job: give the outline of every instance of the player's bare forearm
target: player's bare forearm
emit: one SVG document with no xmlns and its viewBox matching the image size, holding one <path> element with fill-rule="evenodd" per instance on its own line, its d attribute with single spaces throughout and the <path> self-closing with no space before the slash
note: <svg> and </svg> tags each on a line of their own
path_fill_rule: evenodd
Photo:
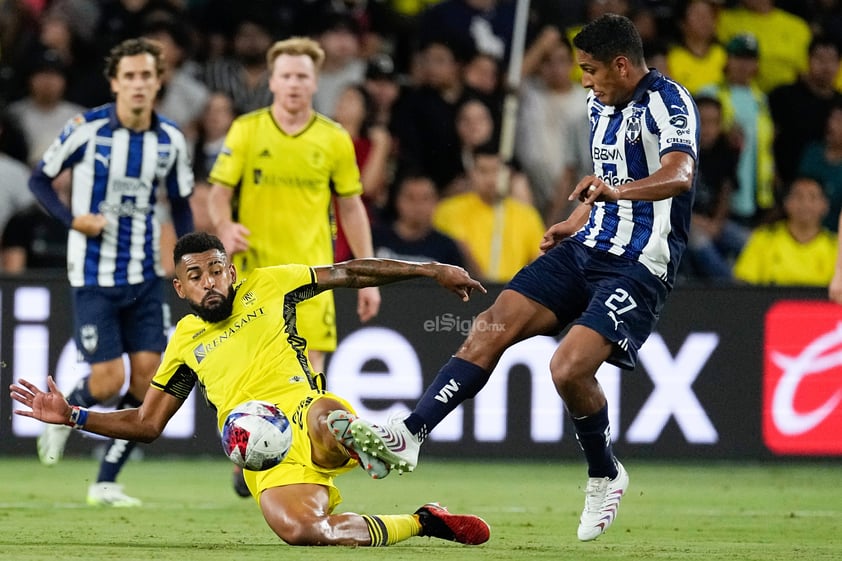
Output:
<svg viewBox="0 0 842 561">
<path fill-rule="evenodd" d="M 377 286 L 414 278 L 427 277 L 435 279 L 441 286 L 459 295 L 463 300 L 467 300 L 474 289 L 486 292 L 481 284 L 460 267 L 432 262 L 423 263 L 386 259 L 366 258 L 368 259 L 356 259 L 326 267 L 315 267 L 319 289 L 325 290 L 339 287 L 358 288 Z"/>
<path fill-rule="evenodd" d="M 154 403 L 138 408 L 107 412 L 86 411 L 83 430 L 104 436 L 142 442 L 151 442 L 160 435 L 167 421 L 177 409 L 179 404 L 176 399 L 156 390 L 154 393 L 162 395 L 156 400 L 154 396 L 152 401 L 160 403 L 161 407 L 155 407 Z M 48 391 L 44 392 L 32 383 L 22 379 L 18 383 L 10 385 L 10 395 L 12 399 L 29 408 L 14 410 L 16 414 L 52 424 L 68 424 L 72 426 L 71 422 L 73 410 L 57 387 L 51 376 L 47 378 Z"/>
</svg>

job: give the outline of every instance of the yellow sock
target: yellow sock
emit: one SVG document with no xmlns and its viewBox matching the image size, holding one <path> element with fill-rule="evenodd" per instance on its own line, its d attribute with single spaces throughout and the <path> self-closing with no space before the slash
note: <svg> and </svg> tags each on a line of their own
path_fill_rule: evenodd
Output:
<svg viewBox="0 0 842 561">
<path fill-rule="evenodd" d="M 421 526 L 416 515 L 404 514 L 406 515 L 361 515 L 367 525 L 371 540 L 371 547 L 388 546 L 418 535 L 421 530 Z"/>
</svg>

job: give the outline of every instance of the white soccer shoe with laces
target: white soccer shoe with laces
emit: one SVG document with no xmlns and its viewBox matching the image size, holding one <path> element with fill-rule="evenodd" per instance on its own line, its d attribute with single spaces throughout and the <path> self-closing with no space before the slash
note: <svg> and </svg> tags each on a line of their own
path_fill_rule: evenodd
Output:
<svg viewBox="0 0 842 561">
<path fill-rule="evenodd" d="M 340 410 L 334 410 L 327 416 L 327 424 L 334 436 L 348 451 L 353 458 L 357 460 L 363 470 L 367 473 L 374 479 L 382 479 L 389 475 L 389 467 L 386 463 L 361 449 L 356 443 L 350 429 L 350 425 L 358 418 L 348 411 Z"/>
<path fill-rule="evenodd" d="M 39 459 L 43 465 L 52 466 L 58 463 L 62 457 L 65 449 L 66 444 L 72 430 L 70 426 L 48 424 L 42 433 L 37 439 L 37 450 Z"/>
<path fill-rule="evenodd" d="M 585 490 L 586 498 L 577 533 L 579 540 L 584 541 L 590 541 L 595 539 L 605 532 L 611 525 L 616 517 L 621 499 L 627 490 L 629 483 L 629 476 L 622 464 L 615 460 L 618 471 L 617 475 L 613 480 L 607 477 L 599 478 L 589 478 Z"/>
<path fill-rule="evenodd" d="M 142 500 L 126 495 L 123 491 L 123 485 L 112 482 L 99 482 L 90 484 L 87 497 L 87 503 L 92 506 L 108 506 L 122 508 L 138 507 L 142 506 Z"/>
<path fill-rule="evenodd" d="M 422 440 L 410 432 L 404 423 L 402 417 L 392 417 L 383 425 L 378 425 L 357 417 L 351 424 L 350 429 L 357 447 L 388 464 L 391 469 L 396 471 L 400 474 L 413 471 L 417 465 Z"/>
</svg>

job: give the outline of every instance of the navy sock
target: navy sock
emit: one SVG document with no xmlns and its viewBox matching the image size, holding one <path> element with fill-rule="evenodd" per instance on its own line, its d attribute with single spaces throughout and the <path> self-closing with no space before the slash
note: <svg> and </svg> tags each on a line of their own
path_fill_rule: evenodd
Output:
<svg viewBox="0 0 842 561">
<path fill-rule="evenodd" d="M 84 407 L 90 407 L 99 403 L 99 401 L 90 393 L 89 384 L 89 376 L 86 376 L 78 381 L 75 387 L 67 397 L 68 404 Z"/>
<path fill-rule="evenodd" d="M 105 455 L 101 462 L 97 482 L 115 482 L 118 474 L 136 446 L 136 442 L 120 439 L 112 439 L 108 444 Z M 142 402 L 127 392 L 121 399 L 117 407 L 118 410 L 139 407 Z"/>
<path fill-rule="evenodd" d="M 576 418 L 571 415 L 571 419 L 574 425 L 577 439 L 585 455 L 588 465 L 588 477 L 608 477 L 612 479 L 616 477 L 618 472 L 615 462 L 611 443 L 608 413 L 608 408 L 607 404 L 595 414 L 580 418 Z"/>
<path fill-rule="evenodd" d="M 465 400 L 474 397 L 482 388 L 489 379 L 490 373 L 478 366 L 463 359 L 453 356 L 440 370 L 436 377 L 420 399 L 413 412 L 404 421 L 408 429 L 422 440 L 452 411 Z"/>
</svg>

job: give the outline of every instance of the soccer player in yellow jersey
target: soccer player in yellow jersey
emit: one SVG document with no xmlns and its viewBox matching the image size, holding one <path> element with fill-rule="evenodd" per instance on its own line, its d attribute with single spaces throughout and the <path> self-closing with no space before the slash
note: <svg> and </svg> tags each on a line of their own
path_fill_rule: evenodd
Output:
<svg viewBox="0 0 842 561">
<path fill-rule="evenodd" d="M 175 249 L 176 277 L 173 282 L 177 294 L 188 302 L 195 314 L 184 317 L 178 324 L 141 407 L 101 413 L 68 404 L 50 377 L 46 393 L 24 380 L 9 387 L 12 398 L 30 408 L 16 413 L 52 424 L 62 424 L 115 438 L 149 442 L 156 439 L 196 385 L 216 410 L 220 429 L 229 412 L 242 401 L 257 399 L 271 401 L 284 410 L 293 428 L 293 444 L 282 464 L 263 472 L 245 471 L 247 484 L 271 529 L 284 541 L 293 545 L 333 545 L 386 546 L 418 535 L 435 537 L 472 545 L 487 542 L 491 528 L 478 516 L 452 514 L 436 503 L 425 504 L 413 514 L 387 515 L 332 514 L 341 499 L 333 478 L 359 464 L 373 477 L 385 477 L 389 470 L 385 463 L 354 447 L 347 428 L 356 417 L 347 401 L 322 389 L 305 356 L 306 342 L 296 331 L 296 304 L 330 288 L 374 286 L 416 277 L 429 277 L 467 301 L 473 289 L 484 291 L 483 286 L 458 267 L 436 263 L 417 263 L 380 259 L 353 260 L 330 266 L 285 265 L 253 270 L 247 279 L 238 282 L 236 267 L 230 263 L 220 239 L 205 233 L 191 233 L 178 240 Z"/>
<path fill-rule="evenodd" d="M 294 37 L 274 44 L 267 53 L 273 102 L 271 106 L 243 115 L 234 121 L 211 173 L 210 213 L 215 230 L 241 273 L 246 276 L 255 268 L 290 263 L 313 265 L 333 262 L 333 244 L 329 212 L 332 194 L 336 193 L 338 213 L 354 257 L 373 257 L 370 226 L 361 198 L 362 188 L 351 137 L 339 124 L 314 111 L 312 99 L 317 87 L 317 75 L 325 55 L 317 42 L 307 38 Z M 299 330 L 308 340 L 310 361 L 318 373 L 324 370 L 324 353 L 336 349 L 336 335 L 333 295 L 327 292 L 302 304 L 299 310 Z M 358 314 L 362 322 L 378 314 L 381 295 L 376 287 L 359 290 Z"/>
</svg>

